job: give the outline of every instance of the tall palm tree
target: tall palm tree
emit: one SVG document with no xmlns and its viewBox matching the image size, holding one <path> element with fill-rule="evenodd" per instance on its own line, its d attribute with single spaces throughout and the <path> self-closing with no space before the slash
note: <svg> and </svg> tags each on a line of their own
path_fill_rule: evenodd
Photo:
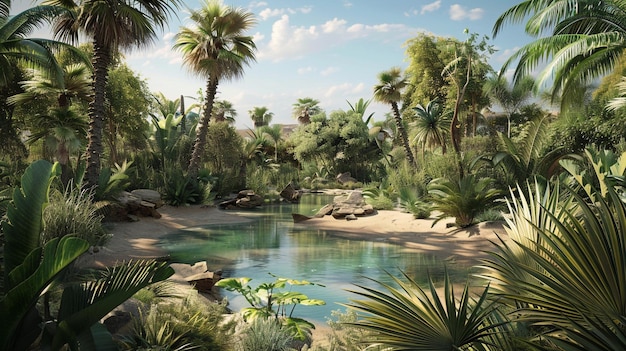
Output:
<svg viewBox="0 0 626 351">
<path fill-rule="evenodd" d="M 390 104 L 396 125 L 397 133 L 400 137 L 405 150 L 406 155 L 410 163 L 414 167 L 416 167 L 416 163 L 411 149 L 409 144 L 408 137 L 403 124 L 398 105 L 398 101 L 402 101 L 402 90 L 407 86 L 407 80 L 402 76 L 401 69 L 397 67 L 395 67 L 387 71 L 381 72 L 378 76 L 379 83 L 374 86 L 374 99 L 377 101 Z"/>
<path fill-rule="evenodd" d="M 235 119 L 237 116 L 237 112 L 234 107 L 232 103 L 226 100 L 216 100 L 214 104 L 213 113 L 215 123 L 216 122 L 226 122 L 232 125 L 235 123 Z"/>
<path fill-rule="evenodd" d="M 188 175 L 194 179 L 200 167 L 201 155 L 205 147 L 208 130 L 208 126 L 213 109 L 214 100 L 220 80 L 227 80 L 243 76 L 244 67 L 255 60 L 256 47 L 252 37 L 244 35 L 256 22 L 253 14 L 242 9 L 224 5 L 218 1 L 205 0 L 201 9 L 196 11 L 192 11 L 190 16 L 193 26 L 189 27 L 182 27 L 180 32 L 176 36 L 175 48 L 183 53 L 183 63 L 193 72 L 207 78 L 207 83 L 203 110 L 203 114 L 197 126 L 196 137 L 188 169 Z"/>
<path fill-rule="evenodd" d="M 248 111 L 251 118 L 254 123 L 254 128 L 258 128 L 269 125 L 273 117 L 273 113 L 268 111 L 270 110 L 264 106 L 262 107 L 253 107 L 253 109 Z"/>
<path fill-rule="evenodd" d="M 267 125 L 262 127 L 261 131 L 263 135 L 269 138 L 274 144 L 274 162 L 276 163 L 278 159 L 277 151 L 279 142 L 282 140 L 282 125 L 278 124 L 275 124 L 271 126 Z"/>
<path fill-rule="evenodd" d="M 528 100 L 532 95 L 534 84 L 534 79 L 528 76 L 518 81 L 514 85 L 510 86 L 506 78 L 502 76 L 497 76 L 493 75 L 487 79 L 483 87 L 488 96 L 492 98 L 499 105 L 504 109 L 507 116 L 507 137 L 511 138 L 511 118 L 513 113 L 519 112 L 519 110 Z"/>
<path fill-rule="evenodd" d="M 432 147 L 437 145 L 442 147 L 442 153 L 446 154 L 446 147 L 445 138 L 448 127 L 450 123 L 449 119 L 443 114 L 443 110 L 440 104 L 436 101 L 430 101 L 425 108 L 420 104 L 413 108 L 417 116 L 417 120 L 413 122 L 416 132 L 414 140 L 420 144 L 421 144 L 423 150 L 428 146 Z"/>
<path fill-rule="evenodd" d="M 319 106 L 319 101 L 309 97 L 299 98 L 297 103 L 293 104 L 292 116 L 297 119 L 299 123 L 304 124 L 310 123 L 310 117 L 319 113 L 323 111 Z"/>
<path fill-rule="evenodd" d="M 89 0 L 45 0 L 43 4 L 57 6 L 66 10 L 60 16 L 56 17 L 53 29 L 58 38 L 74 43 L 78 42 L 80 34 L 92 40 L 94 53 L 92 61 L 94 69 L 93 80 L 93 99 L 89 106 L 89 117 L 88 144 L 86 152 L 86 158 L 87 166 L 84 184 L 85 188 L 91 188 L 97 185 L 101 164 L 100 156 L 103 150 L 102 139 L 102 133 L 105 114 L 105 90 L 108 78 L 108 70 L 114 54 L 119 50 L 139 48 L 149 46 L 157 37 L 156 30 L 165 26 L 169 14 L 177 8 L 179 0 L 113 0 L 109 1 Z"/>
<path fill-rule="evenodd" d="M 493 30 L 494 37 L 498 35 L 506 24 L 527 21 L 525 28 L 526 33 L 538 39 L 522 47 L 502 66 L 502 71 L 506 70 L 512 63 L 517 62 L 514 78 L 518 80 L 532 73 L 541 63 L 548 63 L 539 75 L 537 87 L 553 81 L 552 92 L 554 97 L 560 94 L 566 102 L 571 89 L 588 83 L 612 70 L 626 46 L 626 5 L 623 0 L 594 1 L 590 0 L 525 0 L 505 11 L 495 22 Z"/>
</svg>

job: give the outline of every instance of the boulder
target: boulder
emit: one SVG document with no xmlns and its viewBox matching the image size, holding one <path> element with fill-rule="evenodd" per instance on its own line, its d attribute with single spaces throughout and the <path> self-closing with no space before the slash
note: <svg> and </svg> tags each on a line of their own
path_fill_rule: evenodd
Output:
<svg viewBox="0 0 626 351">
<path fill-rule="evenodd" d="M 320 209 L 314 217 L 316 218 L 320 218 L 326 215 L 331 215 L 336 219 L 356 220 L 358 216 L 362 216 L 374 214 L 375 212 L 374 208 L 370 205 L 366 203 L 361 191 L 355 190 L 346 195 L 340 195 L 335 197 L 332 204 L 327 204 Z M 300 218 L 293 214 L 294 222 Z"/>
<path fill-rule="evenodd" d="M 355 178 L 351 177 L 351 173 L 349 172 L 344 172 L 346 173 L 342 173 L 336 176 L 336 180 L 341 184 L 352 183 L 356 183 L 357 181 Z"/>
<path fill-rule="evenodd" d="M 138 189 L 131 192 L 121 191 L 116 197 L 117 204 L 109 209 L 106 219 L 113 221 L 129 220 L 133 221 L 136 217 L 148 217 L 161 218 L 161 214 L 156 209 L 160 207 L 164 204 L 158 192 L 147 189 Z"/>
<path fill-rule="evenodd" d="M 142 200 L 142 201 L 149 202 L 154 204 L 156 209 L 157 208 L 161 207 L 165 204 L 161 197 L 161 194 L 157 191 L 149 189 L 136 189 L 130 192 L 132 195 Z"/>
<path fill-rule="evenodd" d="M 238 193 L 236 198 L 232 199 L 225 200 L 218 204 L 219 207 L 223 209 L 235 209 L 239 208 L 244 209 L 249 209 L 257 207 L 262 205 L 264 201 L 262 197 L 257 194 L 252 190 L 243 190 Z"/>
<path fill-rule="evenodd" d="M 287 201 L 293 203 L 298 203 L 302 195 L 302 192 L 295 187 L 292 181 L 280 192 L 280 196 Z"/>
</svg>

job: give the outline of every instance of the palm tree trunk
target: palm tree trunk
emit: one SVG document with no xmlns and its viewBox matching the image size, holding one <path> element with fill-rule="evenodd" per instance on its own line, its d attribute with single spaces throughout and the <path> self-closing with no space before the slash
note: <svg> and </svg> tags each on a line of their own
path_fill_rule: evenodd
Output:
<svg viewBox="0 0 626 351">
<path fill-rule="evenodd" d="M 94 53 L 93 64 L 94 68 L 93 81 L 93 98 L 89 105 L 88 114 L 90 119 L 88 133 L 88 143 L 86 151 L 86 161 L 87 165 L 85 175 L 84 189 L 91 189 L 97 186 L 101 165 L 101 161 L 100 157 L 103 151 L 102 140 L 102 133 L 105 110 L 105 94 L 108 77 L 108 68 L 111 61 L 111 54 L 109 48 L 104 45 L 96 38 L 94 41 Z"/>
<path fill-rule="evenodd" d="M 205 103 L 203 107 L 203 113 L 196 130 L 196 140 L 195 140 L 189 166 L 188 167 L 188 175 L 191 179 L 195 179 L 199 171 L 202 153 L 206 145 L 206 140 L 208 132 L 208 124 L 209 124 L 214 102 L 214 99 L 217 91 L 218 81 L 217 77 L 209 77 L 206 90 Z"/>
<path fill-rule="evenodd" d="M 184 135 L 186 132 L 186 124 L 185 105 L 184 97 L 182 94 L 180 97 L 180 113 L 182 117 L 181 122 L 181 130 Z"/>
<path fill-rule="evenodd" d="M 414 156 L 409 144 L 408 137 L 404 129 L 402 121 L 397 103 L 394 100 L 391 105 L 394 115 L 394 119 L 397 127 L 397 132 L 400 136 L 408 159 L 412 167 L 416 169 L 417 167 Z"/>
</svg>

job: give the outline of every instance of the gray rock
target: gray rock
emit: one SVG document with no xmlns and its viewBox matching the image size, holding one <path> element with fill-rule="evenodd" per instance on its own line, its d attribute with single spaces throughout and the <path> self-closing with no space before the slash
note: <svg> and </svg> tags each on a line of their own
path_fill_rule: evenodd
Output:
<svg viewBox="0 0 626 351">
<path fill-rule="evenodd" d="M 296 188 L 291 182 L 280 192 L 280 196 L 287 201 L 293 203 L 298 203 L 302 195 L 302 192 L 296 189 Z"/>
<path fill-rule="evenodd" d="M 357 181 L 355 178 L 351 177 L 351 176 L 350 172 L 344 172 L 346 173 L 342 173 L 336 176 L 336 180 L 341 184 L 352 183 L 356 183 Z"/>
</svg>

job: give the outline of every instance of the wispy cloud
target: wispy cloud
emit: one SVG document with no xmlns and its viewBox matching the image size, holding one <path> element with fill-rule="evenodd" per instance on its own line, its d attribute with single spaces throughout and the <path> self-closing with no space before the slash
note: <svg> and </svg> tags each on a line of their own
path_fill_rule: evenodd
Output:
<svg viewBox="0 0 626 351">
<path fill-rule="evenodd" d="M 259 12 L 259 17 L 263 20 L 267 20 L 271 18 L 278 17 L 287 14 L 296 14 L 301 13 L 305 14 L 311 12 L 312 7 L 304 7 L 295 9 L 289 8 L 284 8 L 276 9 L 266 8 Z"/>
<path fill-rule="evenodd" d="M 450 5 L 449 15 L 452 20 L 459 21 L 467 19 L 472 20 L 478 20 L 483 18 L 484 12 L 483 8 L 478 8 L 468 9 L 458 4 Z"/>
<path fill-rule="evenodd" d="M 336 67 L 330 66 L 332 67 L 328 67 L 320 72 L 321 75 L 324 76 L 328 76 L 333 74 L 334 73 L 339 71 L 340 69 L 337 67 Z"/>
<path fill-rule="evenodd" d="M 423 14 L 427 13 L 428 12 L 432 12 L 438 10 L 441 6 L 441 0 L 439 0 L 432 3 L 427 4 L 421 7 L 421 9 L 420 13 Z"/>
</svg>

